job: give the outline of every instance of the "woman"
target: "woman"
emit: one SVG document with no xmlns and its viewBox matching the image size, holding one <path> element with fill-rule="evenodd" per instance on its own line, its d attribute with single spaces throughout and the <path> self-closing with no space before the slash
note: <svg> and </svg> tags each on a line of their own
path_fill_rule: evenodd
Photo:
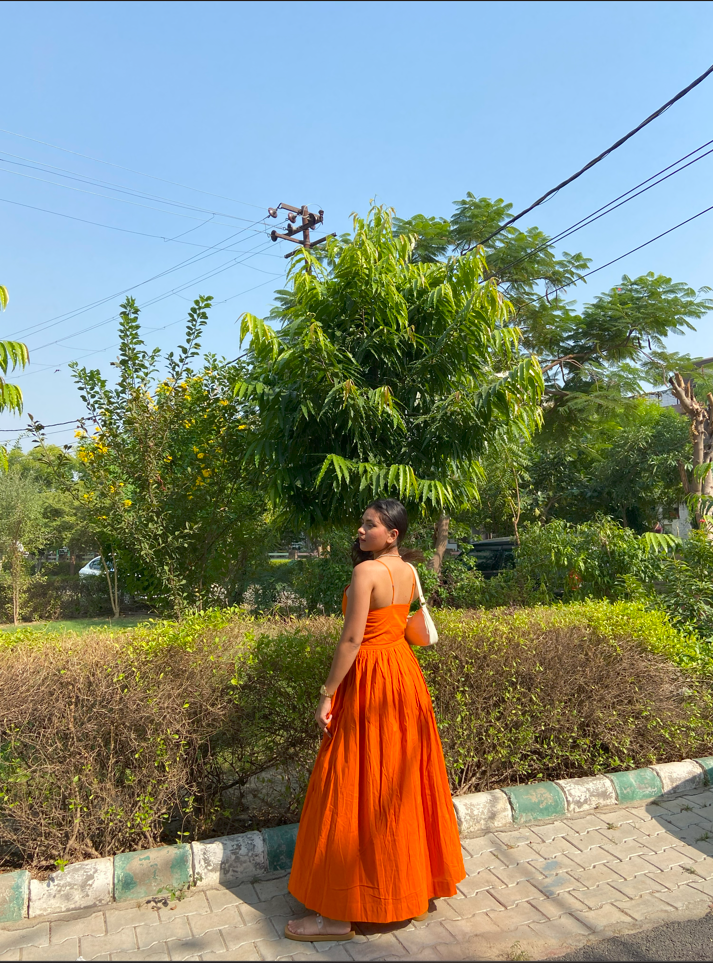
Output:
<svg viewBox="0 0 713 963">
<path fill-rule="evenodd" d="M 298 941 L 347 940 L 353 937 L 352 920 L 385 924 L 425 915 L 430 898 L 456 895 L 456 883 L 465 877 L 458 832 L 431 701 L 420 667 L 404 636 L 410 604 L 416 594 L 414 569 L 403 560 L 416 554 L 398 552 L 408 526 L 407 512 L 397 500 L 376 500 L 365 510 L 353 553 L 355 564 L 351 585 L 344 591 L 345 622 L 326 683 L 322 687 L 315 719 L 324 734 L 303 806 L 289 886 L 290 892 L 316 914 L 287 923 L 284 936 Z"/>
</svg>

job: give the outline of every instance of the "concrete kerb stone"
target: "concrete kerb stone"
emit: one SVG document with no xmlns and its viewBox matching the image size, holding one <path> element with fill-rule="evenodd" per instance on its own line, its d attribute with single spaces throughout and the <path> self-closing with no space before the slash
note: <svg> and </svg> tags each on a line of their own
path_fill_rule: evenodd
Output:
<svg viewBox="0 0 713 963">
<path fill-rule="evenodd" d="M 28 908 L 30 917 L 75 911 L 113 902 L 114 896 L 114 859 L 110 856 L 67 865 L 64 870 L 51 873 L 46 880 L 30 880 Z"/>
<path fill-rule="evenodd" d="M 568 815 L 617 805 L 617 799 L 613 783 L 604 776 L 595 776 L 558 780 L 554 782 L 564 793 Z"/>
<path fill-rule="evenodd" d="M 705 787 L 705 773 L 702 766 L 694 760 L 685 760 L 678 762 L 653 765 L 649 767 L 660 777 L 665 796 L 692 791 Z"/>
<path fill-rule="evenodd" d="M 30 876 L 29 872 L 22 870 L 15 872 L 0 874 L 0 923 L 7 923 L 16 922 L 28 916 L 30 884 Z"/>
<path fill-rule="evenodd" d="M 513 815 L 510 803 L 506 794 L 500 790 L 495 790 L 453 797 L 453 803 L 460 835 L 464 839 L 497 829 L 505 829 L 513 827 Z"/>
<path fill-rule="evenodd" d="M 606 774 L 606 778 L 610 780 L 614 787 L 618 803 L 624 805 L 636 802 L 651 800 L 663 795 L 663 786 L 659 775 L 652 768 L 643 768 L 636 770 Z"/>
<path fill-rule="evenodd" d="M 543 782 L 506 788 L 502 791 L 507 795 L 513 810 L 513 816 L 515 824 L 524 824 L 561 817 L 567 814 L 567 802 L 564 792 L 554 782 Z"/>
<path fill-rule="evenodd" d="M 291 824 L 270 828 L 262 831 L 267 861 L 268 871 L 273 872 L 287 871 L 291 868 L 299 824 Z"/>
<path fill-rule="evenodd" d="M 43 881 L 32 880 L 26 871 L 0 874 L 0 923 L 96 906 L 116 901 L 148 899 L 162 894 L 170 898 L 191 886 L 230 886 L 271 873 L 289 871 L 293 859 L 298 823 L 206 841 L 163 847 L 72 864 Z M 464 838 L 577 813 L 645 801 L 713 785 L 713 756 L 602 776 L 543 782 L 452 798 L 460 835 Z"/>
<path fill-rule="evenodd" d="M 195 885 L 203 887 L 230 886 L 243 880 L 261 876 L 268 872 L 268 859 L 263 834 L 259 832 L 250 832 L 241 834 L 192 843 L 191 847 L 193 858 L 193 873 Z"/>
<path fill-rule="evenodd" d="M 118 854 L 113 859 L 114 892 L 116 901 L 147 899 L 162 894 L 169 896 L 179 893 L 192 886 L 194 881 L 191 846 L 186 843 L 141 851 Z"/>
<path fill-rule="evenodd" d="M 706 757 L 693 760 L 702 768 L 704 775 L 705 785 L 713 785 L 713 757 Z"/>
</svg>

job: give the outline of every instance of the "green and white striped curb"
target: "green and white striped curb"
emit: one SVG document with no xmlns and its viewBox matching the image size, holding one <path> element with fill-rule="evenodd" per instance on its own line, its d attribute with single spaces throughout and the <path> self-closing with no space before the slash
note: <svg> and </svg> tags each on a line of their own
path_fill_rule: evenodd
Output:
<svg viewBox="0 0 713 963">
<path fill-rule="evenodd" d="M 163 896 L 173 899 L 195 885 L 202 888 L 227 887 L 272 873 L 289 871 L 293 859 L 298 823 L 211 840 L 168 846 L 75 863 L 41 881 L 32 879 L 26 870 L 0 874 L 0 924 L 48 915 L 92 908 L 114 902 L 137 901 Z M 544 782 L 454 797 L 453 802 L 460 835 L 464 838 L 594 810 L 649 801 L 713 786 L 713 756 L 604 775 Z"/>
</svg>

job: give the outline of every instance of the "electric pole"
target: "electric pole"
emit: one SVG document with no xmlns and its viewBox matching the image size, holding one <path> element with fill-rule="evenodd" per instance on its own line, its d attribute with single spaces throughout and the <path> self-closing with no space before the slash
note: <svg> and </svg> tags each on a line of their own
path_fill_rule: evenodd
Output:
<svg viewBox="0 0 713 963">
<path fill-rule="evenodd" d="M 279 209 L 287 211 L 288 224 L 286 229 L 287 233 L 281 233 L 276 230 L 272 230 L 270 235 L 273 242 L 279 239 L 287 240 L 308 250 L 325 242 L 330 237 L 336 237 L 335 232 L 314 241 L 310 240 L 310 231 L 323 222 L 324 211 L 319 210 L 317 214 L 309 212 L 307 205 L 296 207 L 281 202 L 276 208 L 268 208 L 268 215 L 277 219 Z M 292 227 L 301 215 L 302 224 L 298 227 Z M 295 253 L 296 249 L 286 253 L 285 258 L 289 258 Z"/>
</svg>

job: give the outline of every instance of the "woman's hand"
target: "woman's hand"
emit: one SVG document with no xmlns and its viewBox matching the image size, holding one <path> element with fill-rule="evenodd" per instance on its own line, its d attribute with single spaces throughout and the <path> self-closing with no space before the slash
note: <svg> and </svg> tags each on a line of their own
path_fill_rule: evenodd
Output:
<svg viewBox="0 0 713 963">
<path fill-rule="evenodd" d="M 331 706 L 332 708 L 332 702 L 331 698 L 324 696 L 320 696 L 319 702 L 315 714 L 315 718 L 320 729 L 331 738 L 332 735 L 328 727 L 332 717 Z"/>
</svg>

